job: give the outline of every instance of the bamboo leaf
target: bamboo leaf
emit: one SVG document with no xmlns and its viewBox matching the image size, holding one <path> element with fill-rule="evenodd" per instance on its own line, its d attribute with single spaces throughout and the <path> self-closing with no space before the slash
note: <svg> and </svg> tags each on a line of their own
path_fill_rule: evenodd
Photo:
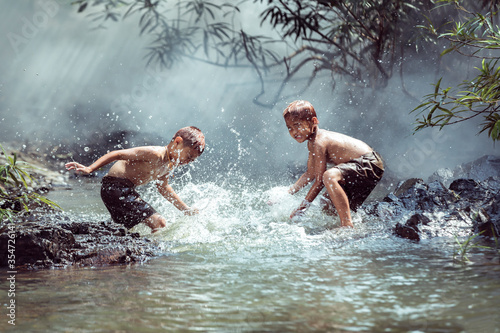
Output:
<svg viewBox="0 0 500 333">
<path fill-rule="evenodd" d="M 449 48 L 445 49 L 443 52 L 442 51 L 440 55 L 441 57 L 453 51 L 455 51 L 456 48 L 454 47 Z"/>
<path fill-rule="evenodd" d="M 500 121 L 497 121 L 492 127 L 490 133 L 490 137 L 495 141 L 500 139 Z"/>
<path fill-rule="evenodd" d="M 435 87 L 435 92 L 434 92 L 436 96 L 438 94 L 440 86 L 442 79 L 441 77 L 436 84 Z"/>
</svg>

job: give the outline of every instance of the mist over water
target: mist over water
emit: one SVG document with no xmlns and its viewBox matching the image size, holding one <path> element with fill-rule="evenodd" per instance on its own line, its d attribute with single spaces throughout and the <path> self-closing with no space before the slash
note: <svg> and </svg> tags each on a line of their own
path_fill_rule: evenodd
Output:
<svg viewBox="0 0 500 333">
<path fill-rule="evenodd" d="M 485 154 L 495 154 L 495 148 L 485 135 L 475 136 L 477 124 L 469 124 L 437 130 L 426 130 L 412 136 L 414 116 L 408 113 L 419 103 L 402 92 L 400 79 L 396 75 L 385 89 L 376 91 L 352 87 L 340 81 L 332 92 L 329 78 L 320 76 L 307 91 L 299 95 L 308 73 L 304 73 L 304 80 L 290 81 L 275 107 L 268 109 L 254 104 L 253 99 L 260 91 L 260 82 L 252 69 L 224 69 L 197 62 L 185 60 L 168 69 L 155 66 L 147 67 L 144 57 L 149 41 L 147 37 L 139 36 L 136 17 L 98 29 L 86 15 L 76 13 L 76 8 L 55 0 L 14 2 L 2 0 L 0 6 L 2 48 L 0 52 L 0 118 L 1 124 L 0 141 L 50 142 L 55 145 L 61 140 L 85 144 L 99 133 L 125 131 L 157 139 L 157 144 L 165 145 L 179 127 L 191 125 L 200 127 L 207 137 L 207 151 L 194 166 L 207 177 L 219 177 L 219 173 L 232 169 L 244 170 L 248 177 L 279 176 L 298 166 L 304 166 L 307 156 L 305 145 L 299 145 L 289 137 L 281 113 L 288 103 L 296 99 L 307 99 L 315 106 L 322 128 L 344 133 L 364 140 L 382 154 L 389 170 L 401 177 L 426 177 L 437 169 L 472 160 Z M 405 76 L 405 86 L 418 99 L 432 91 L 436 76 L 433 63 L 421 56 L 420 60 L 408 59 L 405 67 L 414 69 Z M 266 79 L 268 99 L 272 99 L 279 84 L 279 73 L 271 73 Z M 447 75 L 448 80 L 462 79 L 459 75 L 470 71 L 470 67 L 455 69 L 456 77 Z M 129 144 L 141 145 L 145 143 L 139 139 Z"/>
</svg>

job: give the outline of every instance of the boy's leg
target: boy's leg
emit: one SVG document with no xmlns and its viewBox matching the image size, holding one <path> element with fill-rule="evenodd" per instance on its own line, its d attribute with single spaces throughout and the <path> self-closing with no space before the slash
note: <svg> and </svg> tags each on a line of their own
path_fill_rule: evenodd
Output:
<svg viewBox="0 0 500 333">
<path fill-rule="evenodd" d="M 323 182 L 332 201 L 336 209 L 338 214 L 341 221 L 341 226 L 346 227 L 353 227 L 350 211 L 350 208 L 348 198 L 345 192 L 339 183 L 339 182 L 343 181 L 343 176 L 339 169 L 332 168 L 323 173 Z"/>
<path fill-rule="evenodd" d="M 157 213 L 155 213 L 148 218 L 143 221 L 146 225 L 152 229 L 152 233 L 154 233 L 160 229 L 165 227 L 167 223 L 166 224 L 166 220 L 164 217 Z"/>
</svg>

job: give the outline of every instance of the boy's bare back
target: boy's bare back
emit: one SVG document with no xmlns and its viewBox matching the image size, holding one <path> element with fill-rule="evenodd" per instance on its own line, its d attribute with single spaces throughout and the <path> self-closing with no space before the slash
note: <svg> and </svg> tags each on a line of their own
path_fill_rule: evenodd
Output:
<svg viewBox="0 0 500 333">
<path fill-rule="evenodd" d="M 372 151 L 371 147 L 362 141 L 354 138 L 347 135 L 318 128 L 314 138 L 308 142 L 308 149 L 310 153 L 309 158 L 314 160 L 312 162 L 327 163 L 336 165 L 350 161 Z"/>
</svg>

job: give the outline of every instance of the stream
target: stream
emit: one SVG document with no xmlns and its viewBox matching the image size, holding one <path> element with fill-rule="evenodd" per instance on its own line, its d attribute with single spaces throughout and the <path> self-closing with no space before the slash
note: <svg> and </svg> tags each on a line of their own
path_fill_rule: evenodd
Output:
<svg viewBox="0 0 500 333">
<path fill-rule="evenodd" d="M 264 184 L 224 184 L 206 183 L 194 184 L 189 181 L 178 188 L 179 196 L 201 210 L 198 216 L 184 216 L 149 187 L 141 189 L 142 196 L 171 222 L 164 230 L 152 235 L 146 227 L 139 225 L 133 229 L 157 243 L 163 250 L 161 255 L 143 264 L 96 267 L 76 267 L 18 272 L 16 276 L 16 326 L 8 325 L 6 317 L 0 322 L 0 331 L 39 332 L 339 332 L 500 332 L 500 265 L 491 264 L 492 251 L 478 249 L 469 253 L 470 263 L 453 260 L 457 250 L 457 241 L 450 237 L 425 239 L 418 243 L 396 237 L 392 233 L 393 223 L 374 219 L 361 211 L 353 214 L 355 229 L 340 229 L 338 220 L 322 213 L 319 205 L 314 203 L 302 220 L 291 222 L 288 217 L 303 195 L 289 196 L 284 186 Z M 62 189 L 51 192 L 49 196 L 76 218 L 100 221 L 110 218 L 98 197 L 98 182 L 81 181 L 73 186 L 71 191 Z M 0 290 L 8 291 L 8 281 L 1 279 Z M 273 200 L 278 203 L 269 207 L 267 200 Z"/>
</svg>

